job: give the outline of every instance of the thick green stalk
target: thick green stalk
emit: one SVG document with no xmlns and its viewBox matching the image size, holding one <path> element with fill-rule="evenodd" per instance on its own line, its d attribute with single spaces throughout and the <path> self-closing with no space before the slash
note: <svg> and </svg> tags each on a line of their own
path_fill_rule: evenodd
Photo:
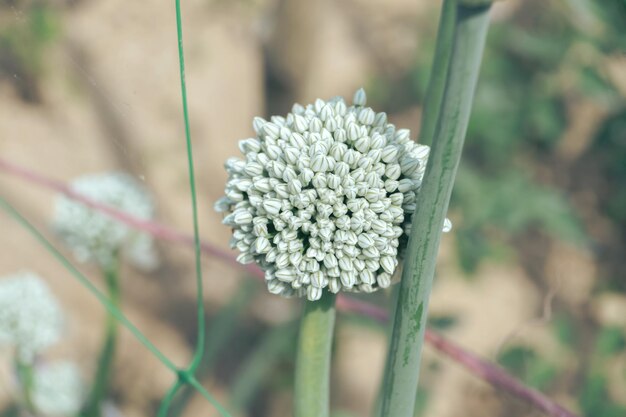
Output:
<svg viewBox="0 0 626 417">
<path fill-rule="evenodd" d="M 429 81 L 422 112 L 420 131 L 418 141 L 420 144 L 431 145 L 433 141 L 445 89 L 452 47 L 455 24 L 456 6 L 456 0 L 444 0 L 441 12 L 437 37 L 435 53 L 430 74 Z"/>
<path fill-rule="evenodd" d="M 103 345 L 100 353 L 96 372 L 89 396 L 83 409 L 83 415 L 90 417 L 99 417 L 101 414 L 101 409 L 102 403 L 106 397 L 110 382 L 114 359 L 118 335 L 118 322 L 114 314 L 108 313 L 106 320 L 106 331 Z M 120 307 L 119 266 L 118 257 L 116 256 L 111 265 L 105 267 L 104 272 L 109 300 L 118 310 Z"/>
<path fill-rule="evenodd" d="M 295 371 L 294 417 L 328 417 L 330 412 L 330 376 L 331 354 L 335 317 L 335 295 L 326 291 L 320 300 L 313 302 L 305 300 L 304 312 L 301 320 Z"/>
<path fill-rule="evenodd" d="M 426 316 L 442 229 L 462 149 L 470 113 L 489 21 L 489 7 L 469 7 L 458 4 L 454 23 L 455 27 L 446 85 L 433 145 L 420 196 L 420 202 L 414 216 L 402 278 L 399 303 L 396 309 L 387 367 L 384 382 L 384 392 L 380 416 L 409 417 L 413 415 L 426 320 Z"/>
</svg>

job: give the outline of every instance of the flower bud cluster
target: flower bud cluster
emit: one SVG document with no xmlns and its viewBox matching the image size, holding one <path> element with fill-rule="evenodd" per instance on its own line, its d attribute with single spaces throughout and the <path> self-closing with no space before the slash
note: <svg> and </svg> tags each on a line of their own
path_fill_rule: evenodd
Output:
<svg viewBox="0 0 626 417">
<path fill-rule="evenodd" d="M 0 346 L 5 345 L 14 347 L 19 361 L 26 363 L 32 363 L 36 355 L 59 340 L 61 336 L 63 321 L 62 312 L 56 300 L 44 282 L 35 274 L 27 272 L 21 272 L 0 279 Z"/>
<path fill-rule="evenodd" d="M 105 267 L 114 262 L 117 253 L 122 253 L 131 264 L 142 269 L 149 270 L 158 266 L 158 260 L 152 239 L 149 235 L 135 231 L 111 217 L 64 196 L 59 196 L 56 201 L 53 228 L 68 247 L 72 249 L 75 257 L 81 262 L 94 261 Z M 154 206 L 149 194 L 134 178 L 122 173 L 106 173 L 80 177 L 71 184 L 72 190 L 95 201 L 120 210 L 140 219 L 150 220 L 154 214 Z"/>
<path fill-rule="evenodd" d="M 84 385 L 78 368 L 74 363 L 67 361 L 57 361 L 47 363 L 39 364 L 34 368 L 32 385 L 32 402 L 35 409 L 44 416 L 68 416 L 75 415 L 79 412 L 83 402 L 84 396 Z"/>
<path fill-rule="evenodd" d="M 222 222 L 234 229 L 230 246 L 239 250 L 238 261 L 245 264 L 255 262 L 264 270 L 269 292 L 285 296 L 305 296 L 310 300 L 320 299 L 324 288 L 333 293 L 341 291 L 371 292 L 389 286 L 398 262 L 398 250 L 409 229 L 430 148 L 410 140 L 410 132 L 390 124 L 385 113 L 377 113 L 366 105 L 365 92 L 361 89 L 356 92 L 351 107 L 340 97 L 325 101 L 319 99 L 306 107 L 296 104 L 286 117 L 274 116 L 268 121 L 258 117 L 252 122 L 257 136 L 238 142 L 245 159 L 231 158 L 224 164 L 229 175 L 224 197 L 215 204 L 217 211 L 227 213 Z"/>
</svg>

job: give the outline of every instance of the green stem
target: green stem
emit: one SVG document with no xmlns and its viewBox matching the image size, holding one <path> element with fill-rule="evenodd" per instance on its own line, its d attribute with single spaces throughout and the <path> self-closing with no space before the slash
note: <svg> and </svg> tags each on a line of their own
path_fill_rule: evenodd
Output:
<svg viewBox="0 0 626 417">
<path fill-rule="evenodd" d="M 456 10 L 456 0 L 444 0 L 440 17 L 435 53 L 422 112 L 421 124 L 418 142 L 425 145 L 431 145 L 433 141 L 445 89 L 452 46 L 455 25 L 454 25 Z"/>
<path fill-rule="evenodd" d="M 180 388 L 185 384 L 179 379 L 177 379 L 167 392 L 163 398 L 158 412 L 157 417 L 167 417 L 170 407 L 174 398 L 178 392 Z"/>
<path fill-rule="evenodd" d="M 442 229 L 462 149 L 470 113 L 489 21 L 489 7 L 469 7 L 458 4 L 456 12 L 454 35 L 445 90 L 433 145 L 420 196 L 420 202 L 414 216 L 402 278 L 399 303 L 396 309 L 384 385 L 385 386 L 380 416 L 409 417 L 413 415 L 426 320 L 426 316 Z"/>
<path fill-rule="evenodd" d="M 325 292 L 321 299 L 316 302 L 306 301 L 300 327 L 295 374 L 294 413 L 295 417 L 328 417 L 330 410 L 329 400 L 330 394 L 330 375 L 331 353 L 335 316 L 335 294 Z"/>
<path fill-rule="evenodd" d="M 180 0 L 175 1 L 179 63 L 180 80 L 186 143 L 189 181 L 192 203 L 192 211 L 194 238 L 196 281 L 197 292 L 196 296 L 197 310 L 197 329 L 198 331 L 195 352 L 191 363 L 188 368 L 192 373 L 196 370 L 200 363 L 204 352 L 205 334 L 205 326 L 202 271 L 201 264 L 201 253 L 198 218 L 197 199 L 195 180 L 193 156 L 188 110 L 186 85 L 182 26 L 181 17 Z"/>
<path fill-rule="evenodd" d="M 106 320 L 106 330 L 104 342 L 99 356 L 98 365 L 91 390 L 85 406 L 83 410 L 83 415 L 91 417 L 97 417 L 101 415 L 102 403 L 106 397 L 110 382 L 118 335 L 118 322 L 114 315 L 108 313 Z M 109 300 L 116 308 L 120 308 L 119 266 L 118 258 L 117 255 L 111 265 L 105 267 L 104 272 Z"/>
<path fill-rule="evenodd" d="M 15 368 L 21 389 L 22 395 L 23 404 L 26 409 L 32 413 L 36 413 L 32 399 L 32 394 L 34 382 L 34 371 L 32 363 L 26 363 L 16 358 L 15 364 Z"/>
<path fill-rule="evenodd" d="M 223 417 L 232 417 L 230 413 L 206 390 L 194 376 L 189 375 L 185 382 L 192 386 L 200 395 L 212 404 Z"/>
</svg>

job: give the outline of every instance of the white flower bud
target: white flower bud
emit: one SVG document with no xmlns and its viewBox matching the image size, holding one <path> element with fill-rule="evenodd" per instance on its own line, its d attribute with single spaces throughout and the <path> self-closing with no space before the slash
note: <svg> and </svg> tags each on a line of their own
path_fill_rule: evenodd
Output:
<svg viewBox="0 0 626 417">
<path fill-rule="evenodd" d="M 246 154 L 250 152 L 254 152 L 256 153 L 260 152 L 261 148 L 261 144 L 257 139 L 253 138 L 243 140 L 239 141 L 239 148 L 242 153 Z"/>
<path fill-rule="evenodd" d="M 324 108 L 319 112 L 320 116 L 320 119 L 325 122 L 330 119 L 334 119 L 335 112 L 333 106 L 329 103 L 324 106 Z"/>
<path fill-rule="evenodd" d="M 316 301 L 320 299 L 322 295 L 323 290 L 312 285 L 307 287 L 307 299 L 310 301 Z"/>
<path fill-rule="evenodd" d="M 353 104 L 356 106 L 365 106 L 367 99 L 366 94 L 363 88 L 359 88 L 355 93 L 353 97 Z"/>
<path fill-rule="evenodd" d="M 364 154 L 367 153 L 370 147 L 370 142 L 371 144 L 370 138 L 366 136 L 360 138 L 355 141 L 354 146 L 357 150 Z"/>
<path fill-rule="evenodd" d="M 254 262 L 254 258 L 252 254 L 248 253 L 241 253 L 241 254 L 237 256 L 237 262 L 238 262 L 242 264 L 249 264 L 253 262 Z"/>
<path fill-rule="evenodd" d="M 326 279 L 323 272 L 319 271 L 317 271 L 310 274 L 311 285 L 318 288 L 324 288 L 326 285 Z"/>
<path fill-rule="evenodd" d="M 289 137 L 289 142 L 291 146 L 297 149 L 305 149 L 306 147 L 306 143 L 303 137 L 300 133 L 294 132 L 292 132 Z"/>
<path fill-rule="evenodd" d="M 323 126 L 322 122 L 319 118 L 315 117 L 311 120 L 311 121 L 309 125 L 309 131 L 312 132 L 317 133 L 321 132 Z"/>
<path fill-rule="evenodd" d="M 277 196 L 285 201 L 289 196 L 288 188 L 286 184 L 277 184 L 274 189 L 275 192 Z"/>
<path fill-rule="evenodd" d="M 408 176 L 411 176 L 418 169 L 419 165 L 419 160 L 406 156 L 401 161 L 400 166 L 401 164 L 401 169 L 404 174 Z"/>
<path fill-rule="evenodd" d="M 377 113 L 373 124 L 375 125 L 373 126 L 384 126 L 387 122 L 387 114 L 384 112 L 379 112 L 381 113 Z"/>
<path fill-rule="evenodd" d="M 360 274 L 361 279 L 363 283 L 370 285 L 374 285 L 376 282 L 376 278 L 373 272 L 367 269 L 364 269 Z"/>
<path fill-rule="evenodd" d="M 263 133 L 266 138 L 278 139 L 276 138 L 278 138 L 280 134 L 280 130 L 279 126 L 274 123 L 270 122 L 268 122 L 264 124 L 263 129 Z"/>
<path fill-rule="evenodd" d="M 388 288 L 391 283 L 391 275 L 387 273 L 382 273 L 378 275 L 376 280 L 377 280 L 378 285 L 382 288 Z"/>
<path fill-rule="evenodd" d="M 307 130 L 308 126 L 308 124 L 303 116 L 299 115 L 295 114 L 297 115 L 294 115 L 294 126 L 293 126 L 298 133 L 303 133 Z"/>
<path fill-rule="evenodd" d="M 341 271 L 340 275 L 340 279 L 341 283 L 346 289 L 350 289 L 355 285 L 356 281 L 356 277 L 354 271 Z"/>
<path fill-rule="evenodd" d="M 363 233 L 358 235 L 358 245 L 362 248 L 367 248 L 373 245 L 374 244 L 374 240 L 370 234 Z"/>
<path fill-rule="evenodd" d="M 286 163 L 288 164 L 295 165 L 298 161 L 298 159 L 301 153 L 298 149 L 299 148 L 288 146 L 290 147 L 285 147 L 283 156 Z"/>
<path fill-rule="evenodd" d="M 251 161 L 247 163 L 244 169 L 244 172 L 251 177 L 260 176 L 263 172 L 263 167 L 260 163 L 252 161 Z"/>
<path fill-rule="evenodd" d="M 358 121 L 364 125 L 370 125 L 374 122 L 375 116 L 375 115 L 374 111 L 370 108 L 364 108 L 360 110 L 358 117 Z"/>
<path fill-rule="evenodd" d="M 315 172 L 325 172 L 331 169 L 331 164 L 330 159 L 326 156 L 321 154 L 317 154 L 312 158 L 311 163 L 311 169 Z"/>
<path fill-rule="evenodd" d="M 378 249 L 374 246 L 370 246 L 365 248 L 364 248 L 362 252 L 364 256 L 366 256 L 368 258 L 378 258 L 380 255 L 380 253 Z"/>
<path fill-rule="evenodd" d="M 392 145 L 388 145 L 383 149 L 381 157 L 381 160 L 386 163 L 391 163 L 397 161 L 398 152 L 398 148 L 396 146 Z"/>
<path fill-rule="evenodd" d="M 398 129 L 395 134 L 395 138 L 398 143 L 405 143 L 409 141 L 410 133 L 411 132 L 407 129 Z"/>
<path fill-rule="evenodd" d="M 401 193 L 406 193 L 414 189 L 414 185 L 412 181 L 410 179 L 404 178 L 399 181 L 398 187 L 398 191 Z"/>
<path fill-rule="evenodd" d="M 399 164 L 393 163 L 392 164 L 388 164 L 385 170 L 385 176 L 389 179 L 396 180 L 400 177 L 401 173 L 401 168 Z"/>
<path fill-rule="evenodd" d="M 338 260 L 338 266 L 341 270 L 346 271 L 352 271 L 354 268 L 351 260 L 345 257 Z"/>
<path fill-rule="evenodd" d="M 266 123 L 267 123 L 263 118 L 259 117 L 254 117 L 253 122 L 253 127 L 256 133 L 259 134 L 263 133 L 263 128 Z"/>
<path fill-rule="evenodd" d="M 221 198 L 215 202 L 214 207 L 215 211 L 220 212 L 225 212 L 229 210 L 232 204 L 230 200 L 226 197 Z"/>
<path fill-rule="evenodd" d="M 276 269 L 275 276 L 276 278 L 281 281 L 285 282 L 289 282 L 293 281 L 296 277 L 296 273 L 294 269 L 290 268 L 281 268 L 277 270 Z"/>
<path fill-rule="evenodd" d="M 277 199 L 270 199 L 272 198 L 264 200 L 262 205 L 265 210 L 269 216 L 275 216 L 279 214 L 281 207 L 281 201 Z"/>
<path fill-rule="evenodd" d="M 255 252 L 260 254 L 262 253 L 266 253 L 270 250 L 271 246 L 270 242 L 267 238 L 263 236 L 259 236 L 256 240 L 254 244 L 254 248 Z"/>
<path fill-rule="evenodd" d="M 347 134 L 344 128 L 339 127 L 334 131 L 333 136 L 334 138 L 337 143 L 345 143 L 347 139 Z"/>
<path fill-rule="evenodd" d="M 291 194 L 298 194 L 300 193 L 302 189 L 302 185 L 299 179 L 293 179 L 289 181 L 288 185 L 288 189 Z"/>
<path fill-rule="evenodd" d="M 394 258 L 390 256 L 382 256 L 380 260 L 381 267 L 382 267 L 384 271 L 390 274 L 393 274 L 397 264 L 397 260 Z"/>
<path fill-rule="evenodd" d="M 347 136 L 348 140 L 353 141 L 353 142 L 359 139 L 361 135 L 360 130 L 357 124 L 355 123 L 350 123 L 352 124 L 348 125 L 347 132 Z"/>
</svg>

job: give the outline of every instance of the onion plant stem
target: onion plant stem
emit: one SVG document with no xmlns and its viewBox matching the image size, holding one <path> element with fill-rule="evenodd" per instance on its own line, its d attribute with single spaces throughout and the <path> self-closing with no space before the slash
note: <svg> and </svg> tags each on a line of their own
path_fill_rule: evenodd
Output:
<svg viewBox="0 0 626 417">
<path fill-rule="evenodd" d="M 418 143 L 431 146 L 434 137 L 445 88 L 452 46 L 455 25 L 454 24 L 456 9 L 456 0 L 444 0 L 442 7 L 440 18 L 436 44 L 436 48 L 423 107 Z"/>
<path fill-rule="evenodd" d="M 32 363 L 25 362 L 18 358 L 15 359 L 15 369 L 19 382 L 21 390 L 23 405 L 28 411 L 34 414 L 35 412 L 32 396 L 34 381 L 34 368 Z"/>
<path fill-rule="evenodd" d="M 453 40 L 445 89 L 431 153 L 420 195 L 420 202 L 414 215 L 401 283 L 400 296 L 396 310 L 385 377 L 381 411 L 381 416 L 400 417 L 412 417 L 414 410 L 422 348 L 426 326 L 426 316 L 442 229 L 462 150 L 489 22 L 489 6 L 472 7 L 459 4 L 456 11 Z"/>
<path fill-rule="evenodd" d="M 331 355 L 335 318 L 335 295 L 326 291 L 320 300 L 314 302 L 305 301 L 304 310 L 300 326 L 300 331 L 297 351 L 295 377 L 294 412 L 294 417 L 328 417 L 330 412 L 330 375 Z"/>
<path fill-rule="evenodd" d="M 106 397 L 110 381 L 113 365 L 118 335 L 118 322 L 114 315 L 108 313 L 106 319 L 105 336 L 103 345 L 99 356 L 97 368 L 92 387 L 83 411 L 83 415 L 91 417 L 97 417 L 101 415 L 101 409 L 102 403 Z M 103 269 L 109 300 L 114 306 L 119 309 L 120 294 L 119 279 L 119 265 L 118 258 L 116 255 L 111 263 Z"/>
</svg>

